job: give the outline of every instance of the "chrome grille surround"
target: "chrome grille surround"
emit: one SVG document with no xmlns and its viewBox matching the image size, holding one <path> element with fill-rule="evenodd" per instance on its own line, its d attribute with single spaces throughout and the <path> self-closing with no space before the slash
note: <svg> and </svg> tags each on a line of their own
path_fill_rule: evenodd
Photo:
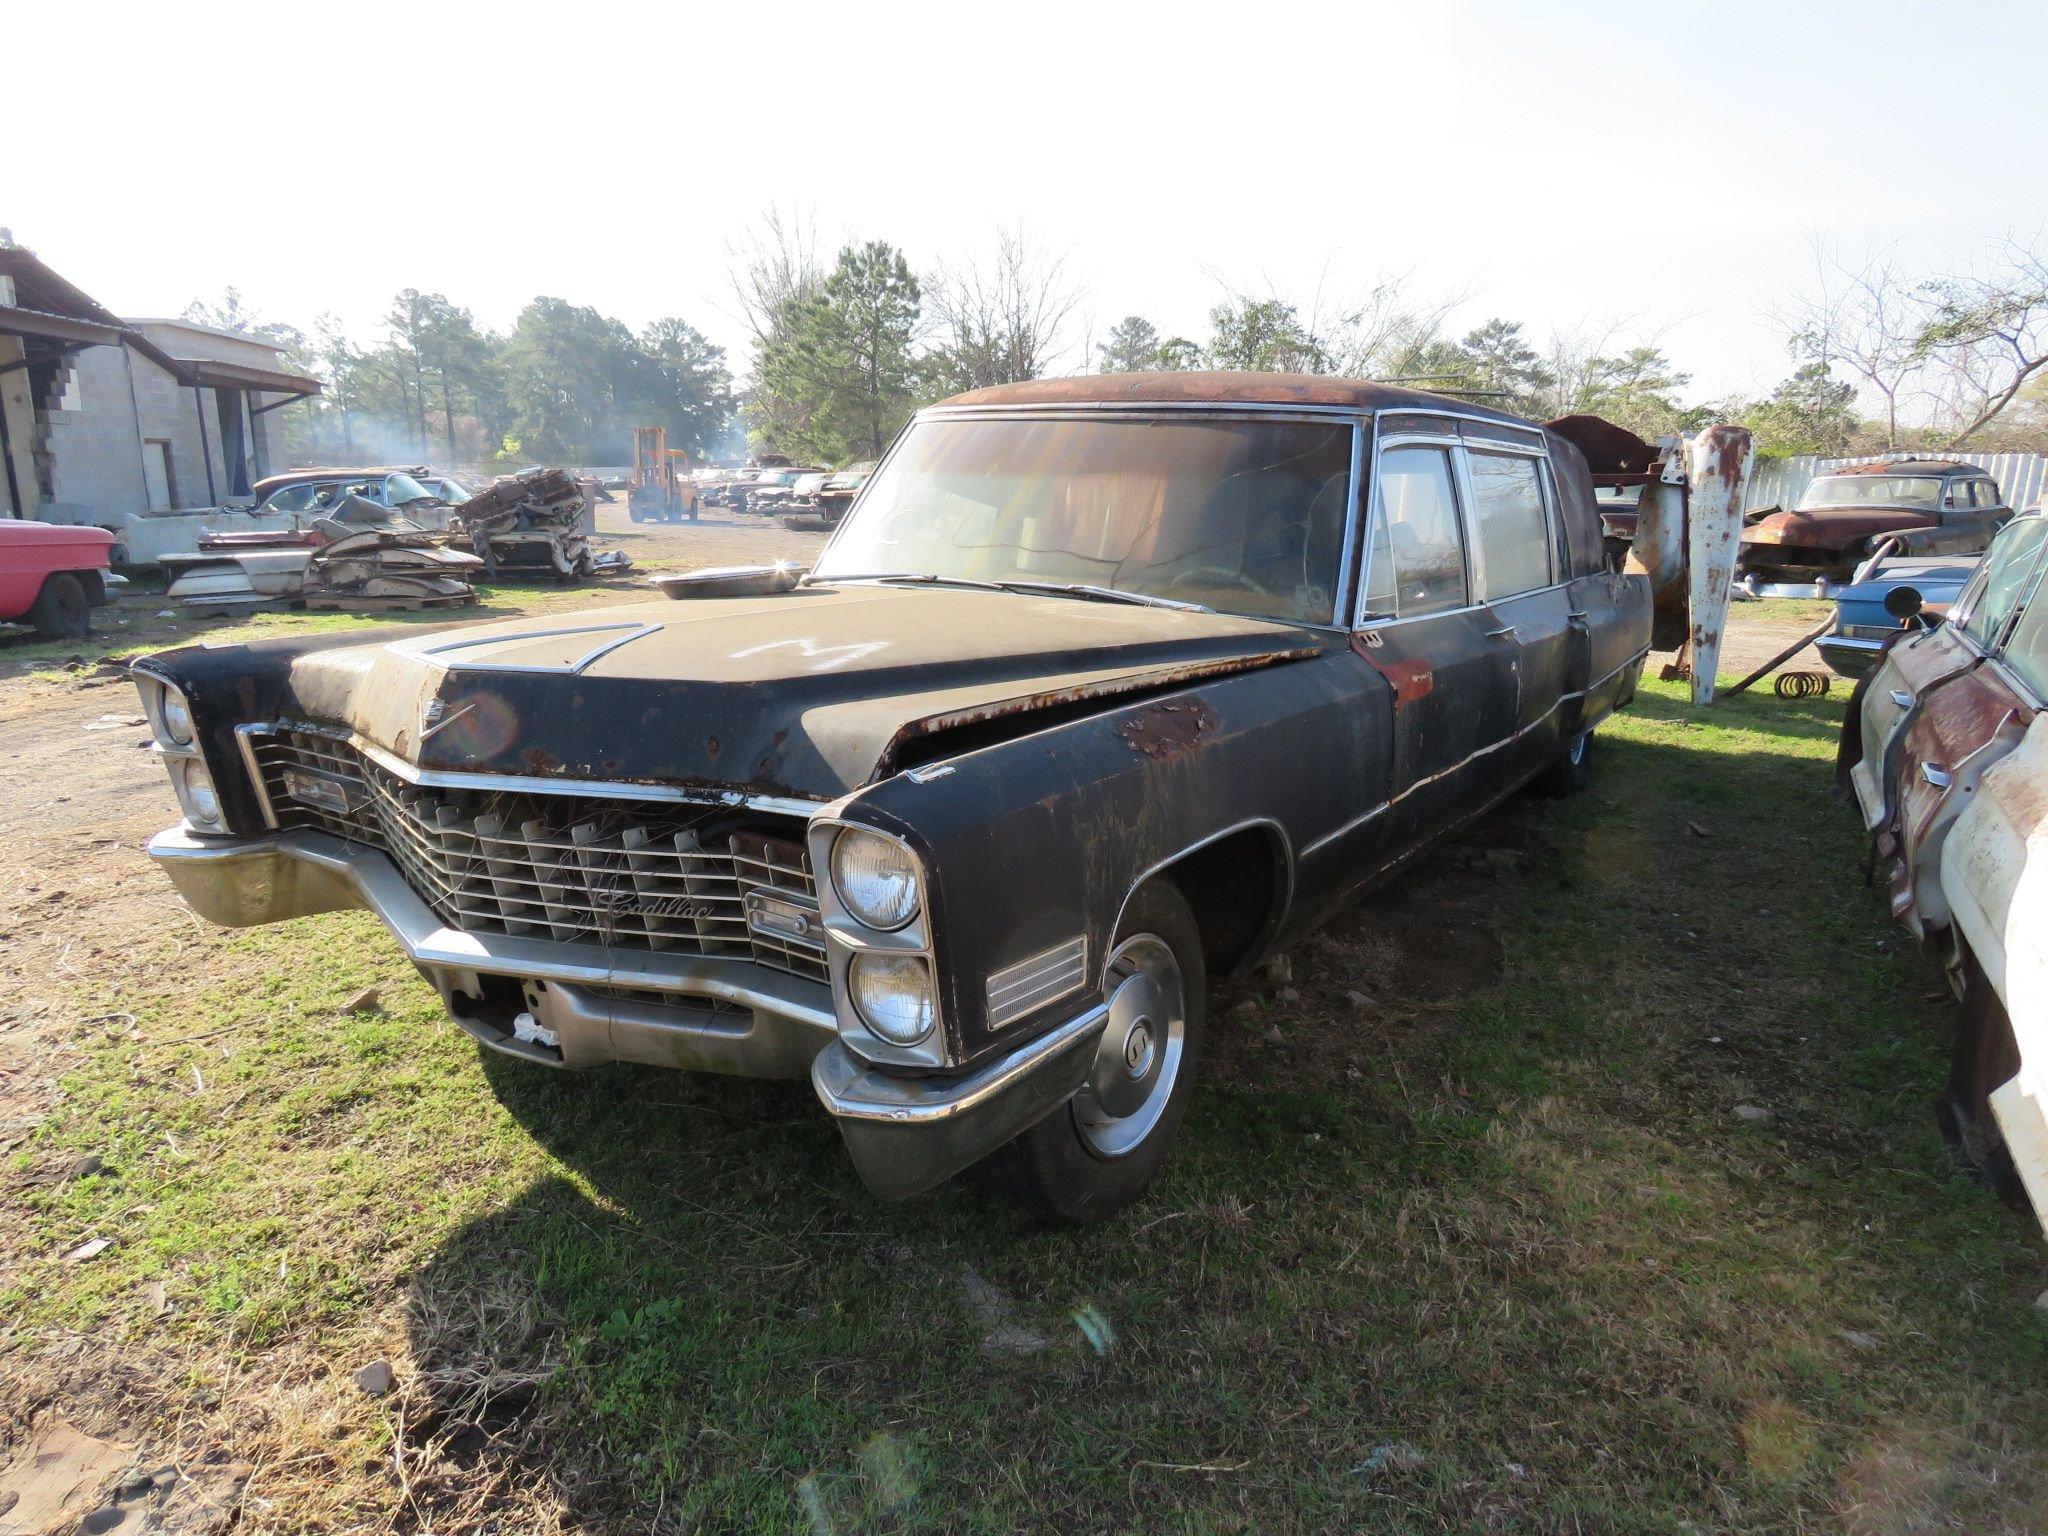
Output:
<svg viewBox="0 0 2048 1536">
<path fill-rule="evenodd" d="M 379 849 L 391 858 L 415 892 L 450 926 L 462 930 L 742 959 L 820 982 L 828 981 L 816 892 L 799 826 L 733 829 L 731 808 L 520 789 L 473 789 L 409 784 L 335 730 L 292 724 L 243 736 L 271 817 L 280 830 L 311 830 Z"/>
</svg>

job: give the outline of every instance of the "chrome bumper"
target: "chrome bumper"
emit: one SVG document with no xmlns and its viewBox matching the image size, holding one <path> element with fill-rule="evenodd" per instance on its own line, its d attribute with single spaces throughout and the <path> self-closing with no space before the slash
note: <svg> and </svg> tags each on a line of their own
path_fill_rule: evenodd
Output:
<svg viewBox="0 0 2048 1536">
<path fill-rule="evenodd" d="M 927 1191 L 993 1151 L 1063 1104 L 1082 1086 L 1108 1015 L 1101 1005 L 990 1063 L 953 1077 L 903 1078 L 868 1067 L 839 1042 L 831 998 L 823 986 L 741 961 L 467 932 L 449 927 L 420 899 L 385 855 L 320 833 L 286 832 L 255 839 L 202 838 L 181 825 L 152 838 L 147 850 L 196 913 L 222 926 L 245 927 L 361 907 L 375 913 L 439 990 L 453 1020 L 485 1046 L 543 1064 L 579 1068 L 618 1061 L 760 1077 L 800 1077 L 806 1070 L 825 1109 L 835 1117 L 861 1178 L 878 1197 L 900 1199 Z M 644 1003 L 593 988 L 645 990 Z"/>
<path fill-rule="evenodd" d="M 1858 678 L 1875 667 L 1881 658 L 1885 642 L 1861 637 L 1832 634 L 1823 636 L 1814 643 L 1831 670 L 1843 677 Z"/>
</svg>

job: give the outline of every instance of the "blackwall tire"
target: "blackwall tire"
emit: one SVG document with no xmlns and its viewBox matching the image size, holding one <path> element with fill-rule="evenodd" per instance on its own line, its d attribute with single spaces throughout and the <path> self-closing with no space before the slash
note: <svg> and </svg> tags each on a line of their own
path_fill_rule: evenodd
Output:
<svg viewBox="0 0 2048 1536">
<path fill-rule="evenodd" d="M 59 571 L 46 577 L 29 614 L 29 619 L 39 636 L 48 639 L 74 639 L 87 637 L 90 625 L 90 608 L 84 588 L 76 575 Z"/>
<path fill-rule="evenodd" d="M 990 1156 L 983 1166 L 990 1183 L 1006 1199 L 1049 1223 L 1080 1224 L 1104 1220 L 1138 1199 L 1159 1171 L 1180 1127 L 1201 1055 L 1206 1014 L 1205 978 L 1200 933 L 1186 901 L 1169 880 L 1153 879 L 1136 891 L 1127 907 L 1107 966 L 1111 1015 L 1089 1084 L 1071 1101 Z"/>
</svg>

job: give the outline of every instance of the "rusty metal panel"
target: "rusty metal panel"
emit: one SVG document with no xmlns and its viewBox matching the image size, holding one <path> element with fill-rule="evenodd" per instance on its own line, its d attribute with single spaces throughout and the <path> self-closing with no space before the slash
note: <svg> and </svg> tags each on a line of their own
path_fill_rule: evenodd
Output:
<svg viewBox="0 0 2048 1536">
<path fill-rule="evenodd" d="M 1740 535 L 1744 492 L 1755 460 L 1751 434 L 1742 427 L 1719 425 L 1704 430 L 1685 444 L 1688 490 L 1686 547 L 1692 701 L 1699 706 L 1713 703 L 1718 657 L 1723 637 Z"/>
</svg>

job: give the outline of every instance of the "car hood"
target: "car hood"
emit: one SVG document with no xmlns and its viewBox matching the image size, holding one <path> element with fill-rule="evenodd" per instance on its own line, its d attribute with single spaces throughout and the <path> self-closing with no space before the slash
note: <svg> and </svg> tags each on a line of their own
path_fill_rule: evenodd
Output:
<svg viewBox="0 0 2048 1536">
<path fill-rule="evenodd" d="M 1895 508 L 1832 508 L 1807 511 L 1777 511 L 1742 528 L 1742 542 L 1749 544 L 1777 544 L 1830 549 L 1846 549 L 1874 535 L 1935 526 L 1936 514 Z"/>
<path fill-rule="evenodd" d="M 920 739 L 1008 720 L 1024 731 L 1091 703 L 1321 654 L 1325 642 L 1316 632 L 1276 621 L 1081 600 L 953 589 L 858 585 L 802 588 L 781 595 L 652 602 L 462 627 L 382 644 L 312 652 L 293 661 L 284 713 L 291 718 L 348 725 L 361 738 L 422 769 L 672 785 L 825 801 L 897 770 Z"/>
</svg>

